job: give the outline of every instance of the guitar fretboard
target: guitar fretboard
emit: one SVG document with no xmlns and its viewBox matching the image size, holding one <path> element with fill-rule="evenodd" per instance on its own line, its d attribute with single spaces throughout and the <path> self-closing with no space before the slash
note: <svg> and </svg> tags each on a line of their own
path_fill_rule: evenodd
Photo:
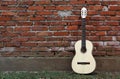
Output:
<svg viewBox="0 0 120 79">
<path fill-rule="evenodd" d="M 86 26 L 85 28 L 86 23 L 86 19 L 84 18 L 82 18 L 82 48 L 86 48 Z"/>
</svg>

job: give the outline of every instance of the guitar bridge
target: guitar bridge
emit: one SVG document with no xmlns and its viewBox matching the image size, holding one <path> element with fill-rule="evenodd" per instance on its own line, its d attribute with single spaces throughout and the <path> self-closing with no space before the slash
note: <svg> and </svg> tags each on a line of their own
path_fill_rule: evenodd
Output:
<svg viewBox="0 0 120 79">
<path fill-rule="evenodd" d="M 90 62 L 77 62 L 77 64 L 85 65 L 90 64 Z"/>
</svg>

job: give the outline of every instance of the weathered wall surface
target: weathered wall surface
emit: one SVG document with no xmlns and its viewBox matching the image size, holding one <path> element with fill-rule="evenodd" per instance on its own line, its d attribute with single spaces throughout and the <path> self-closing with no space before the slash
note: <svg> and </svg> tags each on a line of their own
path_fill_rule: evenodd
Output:
<svg viewBox="0 0 120 79">
<path fill-rule="evenodd" d="M 80 11 L 82 7 L 82 5 L 86 2 L 83 0 L 3 0 L 1 1 L 0 2 L 0 55 L 4 57 L 5 56 L 13 57 L 16 56 L 20 57 L 21 56 L 42 57 L 44 56 L 49 57 L 64 57 L 68 56 L 70 57 L 74 55 L 74 44 L 76 41 L 81 39 L 81 20 Z M 87 20 L 87 26 L 86 24 L 87 32 L 87 39 L 92 41 L 94 45 L 94 49 L 93 54 L 97 56 L 119 56 L 120 54 L 120 30 L 120 1 L 118 0 L 86 0 L 87 4 L 88 13 Z"/>
</svg>

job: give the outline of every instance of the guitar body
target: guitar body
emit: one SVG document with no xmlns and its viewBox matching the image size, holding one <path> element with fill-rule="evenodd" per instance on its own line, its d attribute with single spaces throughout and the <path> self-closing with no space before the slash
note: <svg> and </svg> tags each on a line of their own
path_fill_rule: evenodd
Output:
<svg viewBox="0 0 120 79">
<path fill-rule="evenodd" d="M 92 54 L 93 46 L 93 45 L 90 41 L 86 40 L 86 52 L 83 53 L 80 49 L 82 48 L 82 44 L 81 46 L 82 42 L 81 40 L 80 40 L 76 42 L 75 47 L 76 54 L 75 55 L 73 58 L 72 63 L 72 68 L 74 72 L 81 74 L 88 74 L 94 71 L 96 67 L 96 63 L 94 58 Z"/>
</svg>

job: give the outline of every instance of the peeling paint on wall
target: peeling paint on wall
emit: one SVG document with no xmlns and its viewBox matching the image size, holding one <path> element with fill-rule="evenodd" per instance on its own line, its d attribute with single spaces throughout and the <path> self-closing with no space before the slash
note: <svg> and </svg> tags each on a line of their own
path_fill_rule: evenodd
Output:
<svg viewBox="0 0 120 79">
<path fill-rule="evenodd" d="M 1 48 L 0 51 L 1 52 L 11 52 L 15 51 L 15 48 L 13 47 L 3 47 L 5 48 Z"/>
<path fill-rule="evenodd" d="M 66 17 L 71 15 L 73 13 L 70 11 L 58 11 L 58 15 L 62 17 Z"/>
</svg>

